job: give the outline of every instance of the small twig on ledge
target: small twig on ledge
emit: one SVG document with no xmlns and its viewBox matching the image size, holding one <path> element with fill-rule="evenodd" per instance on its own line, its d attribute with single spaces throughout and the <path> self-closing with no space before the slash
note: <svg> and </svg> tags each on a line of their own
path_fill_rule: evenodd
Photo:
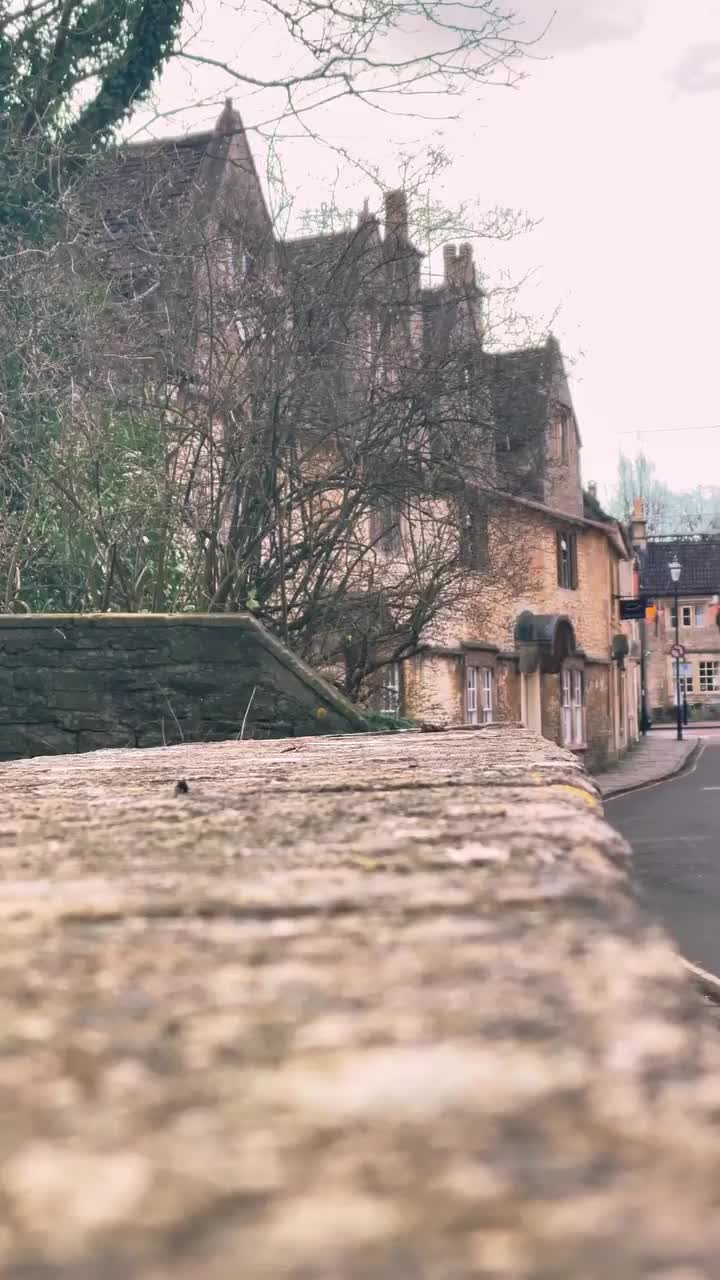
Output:
<svg viewBox="0 0 720 1280">
<path fill-rule="evenodd" d="M 236 736 L 236 741 L 242 741 L 243 739 L 247 720 L 252 703 L 256 692 L 257 686 L 254 686 L 247 705 L 242 722 L 240 733 Z"/>
</svg>

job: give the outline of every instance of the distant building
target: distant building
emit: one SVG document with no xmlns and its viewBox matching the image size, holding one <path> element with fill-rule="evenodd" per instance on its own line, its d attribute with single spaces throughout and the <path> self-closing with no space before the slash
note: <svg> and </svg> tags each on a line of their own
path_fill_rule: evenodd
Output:
<svg viewBox="0 0 720 1280">
<path fill-rule="evenodd" d="M 647 657 L 647 701 L 650 714 L 657 719 L 672 717 L 676 706 L 675 664 L 671 652 L 676 639 L 675 595 L 677 590 L 679 641 L 685 651 L 680 682 L 680 698 L 700 715 L 720 714 L 720 629 L 718 625 L 718 605 L 720 601 L 720 537 L 702 535 L 683 537 L 668 536 L 647 538 L 645 514 L 641 503 L 637 501 L 631 528 L 631 539 L 637 555 L 640 591 L 655 605 L 654 615 L 645 624 L 645 646 Z M 677 589 L 672 580 L 669 566 L 675 560 L 681 565 Z"/>
</svg>

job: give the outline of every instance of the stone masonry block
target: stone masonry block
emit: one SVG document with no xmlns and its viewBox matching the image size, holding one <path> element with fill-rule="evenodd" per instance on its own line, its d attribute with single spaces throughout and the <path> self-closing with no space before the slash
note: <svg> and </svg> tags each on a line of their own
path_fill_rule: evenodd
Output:
<svg viewBox="0 0 720 1280">
<path fill-rule="evenodd" d="M 0 1272 L 65 1280 L 225 1280 L 238 1258 L 243 1280 L 581 1280 L 712 1280 L 720 1253 L 718 1103 L 720 1039 L 672 947 L 628 891 L 628 848 L 606 824 L 597 792 L 574 757 L 522 730 L 499 726 L 472 731 L 227 742 L 15 762 L 2 768 L 3 937 L 0 1120 Z"/>
</svg>

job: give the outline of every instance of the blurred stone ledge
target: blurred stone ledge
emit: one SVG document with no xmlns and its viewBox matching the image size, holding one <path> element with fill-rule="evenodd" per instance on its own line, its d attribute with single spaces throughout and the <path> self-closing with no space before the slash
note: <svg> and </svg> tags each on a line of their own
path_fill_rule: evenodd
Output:
<svg viewBox="0 0 720 1280">
<path fill-rule="evenodd" d="M 0 766 L 3 962 L 0 968 L 0 1274 L 4 1280 L 391 1280 L 608 1280 L 696 1280 L 718 1274 L 720 1179 L 720 1044 L 667 939 L 639 910 L 628 887 L 628 849 L 604 822 L 597 791 L 572 756 L 515 726 L 477 731 L 232 742 L 22 760 Z"/>
</svg>

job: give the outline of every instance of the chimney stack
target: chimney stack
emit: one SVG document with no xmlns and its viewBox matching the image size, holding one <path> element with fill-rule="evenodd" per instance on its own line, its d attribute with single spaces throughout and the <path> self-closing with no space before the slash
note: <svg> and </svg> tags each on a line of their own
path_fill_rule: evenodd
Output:
<svg viewBox="0 0 720 1280">
<path fill-rule="evenodd" d="M 233 100 L 226 97 L 223 109 L 215 125 L 215 134 L 221 136 L 233 134 L 242 131 L 243 127 L 241 118 L 238 112 L 233 108 Z"/>
<path fill-rule="evenodd" d="M 385 232 L 386 238 L 391 237 L 401 240 L 408 240 L 408 210 L 406 193 L 402 190 L 393 190 L 385 193 L 384 203 L 385 207 Z"/>
<path fill-rule="evenodd" d="M 644 504 L 642 498 L 634 498 L 632 518 L 630 522 L 630 537 L 632 545 L 635 550 L 642 552 L 647 551 L 647 521 Z"/>
<path fill-rule="evenodd" d="M 444 245 L 443 250 L 444 272 L 445 282 L 447 286 L 458 288 L 471 288 L 475 286 L 476 280 L 472 246 L 467 242 L 461 244 L 458 249 L 453 245 Z"/>
</svg>

